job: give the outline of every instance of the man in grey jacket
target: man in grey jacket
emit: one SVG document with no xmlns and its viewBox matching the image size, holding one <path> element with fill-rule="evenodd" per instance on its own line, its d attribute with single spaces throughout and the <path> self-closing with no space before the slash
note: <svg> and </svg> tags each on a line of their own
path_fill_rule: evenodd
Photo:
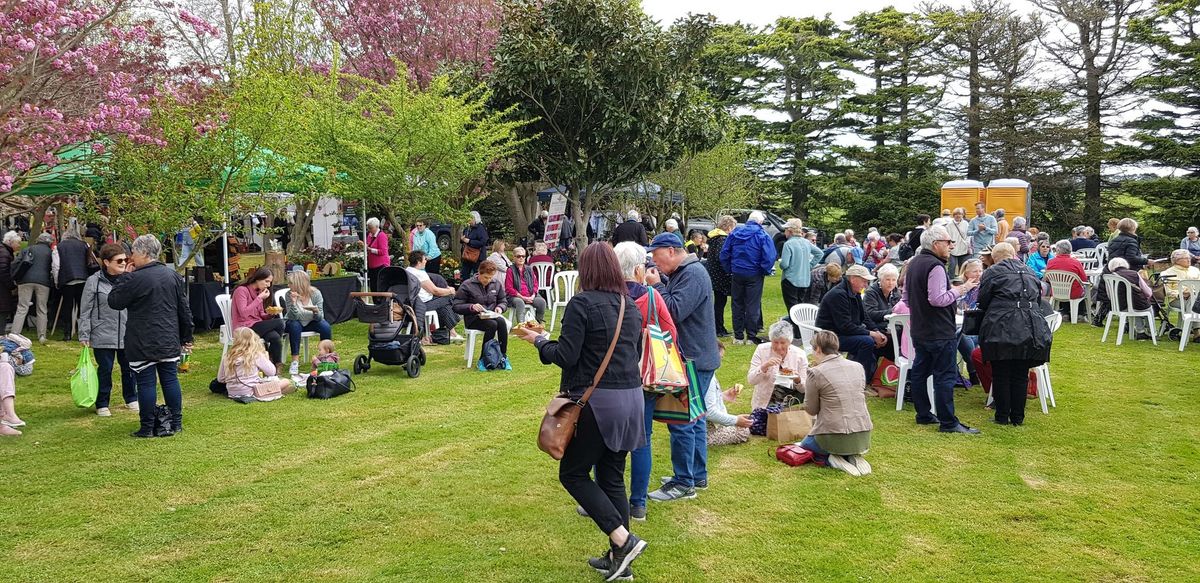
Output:
<svg viewBox="0 0 1200 583">
<path fill-rule="evenodd" d="M 18 263 L 25 252 L 32 257 L 32 263 L 25 272 L 18 277 L 18 303 L 12 327 L 12 333 L 21 334 L 28 312 L 34 301 L 36 301 L 36 315 L 35 319 L 39 342 L 46 344 L 47 304 L 53 279 L 52 274 L 54 270 L 54 252 L 51 247 L 54 237 L 48 233 L 41 233 L 34 244 L 15 256 Z"/>
<path fill-rule="evenodd" d="M 702 391 L 706 390 L 720 364 L 712 303 L 712 284 L 707 271 L 693 255 L 686 252 L 680 239 L 673 233 L 663 233 L 656 236 L 649 247 L 657 270 L 648 272 L 645 281 L 662 295 L 678 331 L 678 345 L 684 358 L 693 361 L 698 383 Z M 674 474 L 662 487 L 649 495 L 650 500 L 667 501 L 695 498 L 697 489 L 707 489 L 707 434 L 705 420 L 692 423 L 668 425 Z M 670 277 L 665 285 L 659 272 Z"/>
</svg>

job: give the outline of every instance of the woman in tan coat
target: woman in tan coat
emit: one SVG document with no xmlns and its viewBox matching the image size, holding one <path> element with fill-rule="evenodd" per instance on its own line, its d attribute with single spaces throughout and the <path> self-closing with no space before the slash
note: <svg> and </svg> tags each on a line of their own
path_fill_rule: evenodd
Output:
<svg viewBox="0 0 1200 583">
<path fill-rule="evenodd" d="M 865 400 L 865 375 L 861 365 L 840 356 L 837 336 L 828 330 L 815 333 L 811 343 L 814 349 L 814 365 L 808 369 L 805 385 L 805 410 L 815 418 L 812 429 L 799 446 L 813 453 L 813 459 L 819 465 L 827 465 L 857 476 L 868 474 L 872 470 L 862 455 L 869 449 L 872 424 Z"/>
</svg>

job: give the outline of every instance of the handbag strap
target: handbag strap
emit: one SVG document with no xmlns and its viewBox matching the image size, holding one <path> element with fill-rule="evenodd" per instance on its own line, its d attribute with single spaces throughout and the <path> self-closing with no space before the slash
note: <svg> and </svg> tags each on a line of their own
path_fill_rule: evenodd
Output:
<svg viewBox="0 0 1200 583">
<path fill-rule="evenodd" d="M 614 334 L 607 351 L 595 375 L 592 383 L 578 402 L 581 407 L 585 405 L 601 379 L 610 361 L 621 332 L 622 328 L 625 310 L 626 306 L 625 295 L 620 295 L 620 309 Z"/>
</svg>

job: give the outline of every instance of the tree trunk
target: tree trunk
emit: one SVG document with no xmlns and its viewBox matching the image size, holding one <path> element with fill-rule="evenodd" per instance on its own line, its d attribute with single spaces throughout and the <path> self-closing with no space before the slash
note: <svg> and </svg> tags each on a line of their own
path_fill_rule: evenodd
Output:
<svg viewBox="0 0 1200 583">
<path fill-rule="evenodd" d="M 303 201 L 296 198 L 295 203 L 296 207 L 295 220 L 290 229 L 288 247 L 284 250 L 289 255 L 299 252 L 306 247 L 318 206 L 320 201 Z"/>
<path fill-rule="evenodd" d="M 981 141 L 981 126 L 980 113 L 981 93 L 979 73 L 980 63 L 979 54 L 980 50 L 977 43 L 973 43 L 969 50 L 968 93 L 969 91 L 967 116 L 968 132 L 967 146 L 968 150 L 967 161 L 967 178 L 973 180 L 981 180 L 981 162 L 982 158 Z"/>
<path fill-rule="evenodd" d="M 587 245 L 587 221 L 586 217 L 590 218 L 595 197 L 591 189 L 586 204 L 582 199 L 579 185 L 567 184 L 567 191 L 568 202 L 575 225 L 575 243 L 577 254 Z"/>
<path fill-rule="evenodd" d="M 1096 225 L 1100 224 L 1101 214 L 1101 170 L 1103 154 L 1103 139 L 1101 125 L 1101 110 L 1100 81 L 1098 73 L 1089 70 L 1086 77 L 1086 98 L 1087 120 L 1085 182 L 1084 214 L 1085 224 Z"/>
<path fill-rule="evenodd" d="M 882 148 L 885 144 L 885 137 L 882 130 L 884 123 L 884 107 L 880 102 L 880 97 L 883 87 L 883 74 L 882 70 L 883 66 L 882 58 L 878 57 L 874 62 L 875 90 L 875 102 L 873 106 L 875 109 L 875 118 L 874 139 L 876 148 Z"/>
<path fill-rule="evenodd" d="M 41 232 L 43 228 L 44 218 L 46 212 L 52 204 L 52 199 L 45 199 L 45 201 L 36 205 L 33 211 L 33 216 L 30 225 L 29 239 L 31 243 L 36 240 L 37 237 Z"/>
<path fill-rule="evenodd" d="M 795 216 L 807 222 L 810 218 L 807 214 L 807 209 L 809 197 L 809 179 L 807 175 L 805 164 L 797 164 L 796 160 L 802 160 L 801 155 L 807 156 L 807 152 L 797 150 L 794 155 L 792 170 L 792 178 L 789 185 L 792 211 Z"/>
<path fill-rule="evenodd" d="M 541 209 L 537 196 L 538 184 L 529 182 L 518 182 L 504 187 L 504 201 L 510 216 L 515 233 L 514 237 L 517 241 L 526 235 L 528 226 L 537 216 Z"/>
</svg>

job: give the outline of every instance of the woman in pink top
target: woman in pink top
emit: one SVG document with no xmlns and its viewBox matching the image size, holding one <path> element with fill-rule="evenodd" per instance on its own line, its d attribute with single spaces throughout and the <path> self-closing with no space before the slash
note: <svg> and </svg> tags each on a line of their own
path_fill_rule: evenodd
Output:
<svg viewBox="0 0 1200 583">
<path fill-rule="evenodd" d="M 391 265 L 391 259 L 389 251 L 389 242 L 387 234 L 380 229 L 380 220 L 373 217 L 367 220 L 367 230 L 366 241 L 368 285 L 371 291 L 376 291 L 376 280 L 380 271 L 384 268 Z"/>
<path fill-rule="evenodd" d="M 231 316 L 233 321 L 229 325 L 235 330 L 245 327 L 254 331 L 267 345 L 272 362 L 278 364 L 282 362 L 282 347 L 281 338 L 287 323 L 276 314 L 268 313 L 264 307 L 271 296 L 271 288 L 273 281 L 272 271 L 265 267 L 261 267 L 252 273 L 244 283 L 236 288 L 232 296 Z"/>
<path fill-rule="evenodd" d="M 802 349 L 793 345 L 793 327 L 789 321 L 781 320 L 771 326 L 768 333 L 770 342 L 758 345 L 752 358 L 748 373 L 748 382 L 755 386 L 751 403 L 752 409 L 764 408 L 768 405 L 776 383 L 776 376 L 781 375 L 793 378 L 794 387 L 803 393 L 802 383 L 807 367 L 807 359 Z"/>
<path fill-rule="evenodd" d="M 265 401 L 275 400 L 295 390 L 291 380 L 274 378 L 278 369 L 269 359 L 258 336 L 251 329 L 242 327 L 235 330 L 232 344 L 218 368 L 217 381 L 226 384 L 227 397 L 246 403 L 254 400 Z"/>
</svg>

